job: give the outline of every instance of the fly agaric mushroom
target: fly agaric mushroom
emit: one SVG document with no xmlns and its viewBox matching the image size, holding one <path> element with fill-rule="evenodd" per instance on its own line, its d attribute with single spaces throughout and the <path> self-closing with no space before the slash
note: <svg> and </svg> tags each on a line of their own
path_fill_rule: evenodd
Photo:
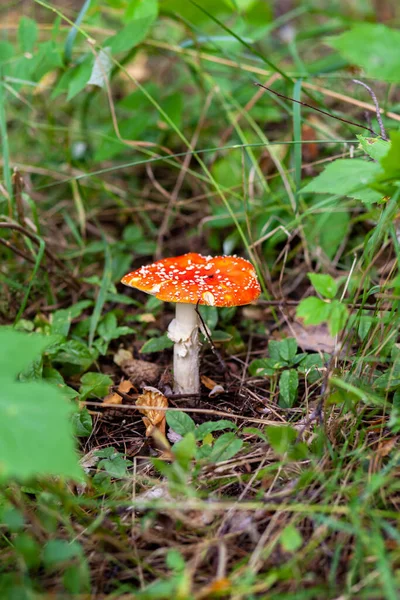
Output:
<svg viewBox="0 0 400 600">
<path fill-rule="evenodd" d="M 234 256 L 205 256 L 195 253 L 188 253 L 181 256 L 163 259 L 123 276 L 122 283 L 153 295 L 160 300 L 176 303 L 176 313 L 175 318 L 168 327 L 168 336 L 174 343 L 174 392 L 184 394 L 196 394 L 200 391 L 199 368 L 199 345 L 198 332 L 199 320 L 196 308 L 197 304 L 220 307 L 238 306 L 248 304 L 257 298 L 261 291 L 254 267 L 248 260 Z"/>
</svg>

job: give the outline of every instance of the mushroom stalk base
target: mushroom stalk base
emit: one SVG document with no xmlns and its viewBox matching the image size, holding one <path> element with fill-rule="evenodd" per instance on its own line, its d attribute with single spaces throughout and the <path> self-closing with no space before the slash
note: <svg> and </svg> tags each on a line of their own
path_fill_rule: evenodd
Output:
<svg viewBox="0 0 400 600">
<path fill-rule="evenodd" d="M 168 328 L 168 336 L 174 343 L 174 392 L 181 394 L 196 394 L 200 391 L 199 368 L 199 337 L 198 328 L 199 322 L 196 310 L 195 305 L 191 304 L 177 303 L 175 319 L 170 324 Z"/>
</svg>

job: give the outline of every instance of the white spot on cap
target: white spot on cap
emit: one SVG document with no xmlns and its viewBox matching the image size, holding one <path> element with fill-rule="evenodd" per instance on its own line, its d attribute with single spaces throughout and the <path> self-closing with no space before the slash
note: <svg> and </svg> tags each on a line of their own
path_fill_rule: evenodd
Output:
<svg viewBox="0 0 400 600">
<path fill-rule="evenodd" d="M 214 306 L 215 304 L 215 298 L 213 294 L 209 291 L 207 291 L 202 294 L 202 298 L 207 305 Z"/>
</svg>

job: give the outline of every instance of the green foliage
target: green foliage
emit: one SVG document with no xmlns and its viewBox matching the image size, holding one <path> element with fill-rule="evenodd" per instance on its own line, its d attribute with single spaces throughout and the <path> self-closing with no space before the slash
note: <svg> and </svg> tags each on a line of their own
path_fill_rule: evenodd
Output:
<svg viewBox="0 0 400 600">
<path fill-rule="evenodd" d="M 349 312 L 345 304 L 334 298 L 338 291 L 338 287 L 337 283 L 332 277 L 328 275 L 309 273 L 309 277 L 312 284 L 316 291 L 326 298 L 324 299 L 313 297 L 309 297 L 301 301 L 298 306 L 296 312 L 297 317 L 302 318 L 306 325 L 317 325 L 321 323 L 327 322 L 329 327 L 330 334 L 333 336 L 341 332 L 345 326 L 349 316 Z"/>
<path fill-rule="evenodd" d="M 382 174 L 382 169 L 378 164 L 359 159 L 340 159 L 329 164 L 319 176 L 315 178 L 301 190 L 305 193 L 314 193 L 346 196 L 360 200 L 368 205 L 381 200 L 382 195 L 370 188 L 378 176 Z"/>
<path fill-rule="evenodd" d="M 329 45 L 338 50 L 350 62 L 363 68 L 367 76 L 373 78 L 386 81 L 396 82 L 400 81 L 400 59 L 396 49 L 400 42 L 400 32 L 381 24 L 364 23 L 355 25 L 349 30 L 335 37 L 331 37 L 328 41 Z"/>
<path fill-rule="evenodd" d="M 52 340 L 41 336 L 24 334 L 3 328 L 0 332 L 0 374 L 1 384 L 0 403 L 2 431 L 1 436 L 1 476 L 3 480 L 10 477 L 23 480 L 40 475 L 53 475 L 81 479 L 82 474 L 78 464 L 72 436 L 72 427 L 69 417 L 72 410 L 62 393 L 53 385 L 36 381 L 22 383 L 17 381 L 18 374 L 40 356 Z"/>
<path fill-rule="evenodd" d="M 144 354 L 147 353 L 160 352 L 173 346 L 173 343 L 167 335 L 167 333 L 158 337 L 151 338 L 144 343 L 140 350 L 140 352 Z"/>
</svg>

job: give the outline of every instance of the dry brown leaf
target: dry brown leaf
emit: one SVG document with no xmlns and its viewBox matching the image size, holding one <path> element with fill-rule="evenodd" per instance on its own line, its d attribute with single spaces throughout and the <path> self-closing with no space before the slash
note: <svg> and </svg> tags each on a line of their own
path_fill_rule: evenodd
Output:
<svg viewBox="0 0 400 600">
<path fill-rule="evenodd" d="M 132 353 L 129 351 L 121 348 L 114 356 L 114 361 L 121 369 L 134 385 L 141 386 L 143 383 L 154 384 L 158 383 L 160 377 L 162 372 L 162 367 L 154 363 L 141 360 L 134 359 Z"/>
<path fill-rule="evenodd" d="M 390 454 L 390 453 L 396 444 L 398 440 L 398 438 L 397 437 L 393 437 L 382 441 L 383 442 L 380 442 L 376 451 L 379 457 L 384 457 Z"/>
<path fill-rule="evenodd" d="M 210 390 L 212 390 L 217 384 L 215 381 L 208 377 L 204 375 L 201 376 L 201 381 L 206 388 Z"/>
<path fill-rule="evenodd" d="M 293 322 L 287 330 L 287 334 L 290 336 L 294 336 L 299 346 L 303 350 L 310 350 L 320 352 L 332 353 L 335 349 L 335 340 L 329 333 L 327 325 L 305 326 L 297 322 Z"/>
<path fill-rule="evenodd" d="M 122 403 L 123 399 L 121 395 L 118 394 L 118 391 L 125 393 L 125 394 L 129 392 L 133 387 L 132 383 L 128 380 L 122 380 L 119 385 L 117 391 L 109 394 L 102 401 L 107 404 L 113 404 L 117 405 Z"/>
<path fill-rule="evenodd" d="M 139 315 L 138 319 L 140 322 L 147 323 L 151 323 L 156 321 L 155 316 L 151 313 L 144 313 L 140 315 Z"/>
<path fill-rule="evenodd" d="M 143 421 L 146 427 L 146 436 L 149 437 L 155 426 L 164 436 L 166 426 L 165 411 L 156 410 L 159 408 L 168 408 L 168 400 L 163 394 L 154 388 L 148 388 L 137 398 L 136 405 L 141 406 L 148 406 L 153 408 L 139 409 L 140 413 L 144 414 Z"/>
</svg>

